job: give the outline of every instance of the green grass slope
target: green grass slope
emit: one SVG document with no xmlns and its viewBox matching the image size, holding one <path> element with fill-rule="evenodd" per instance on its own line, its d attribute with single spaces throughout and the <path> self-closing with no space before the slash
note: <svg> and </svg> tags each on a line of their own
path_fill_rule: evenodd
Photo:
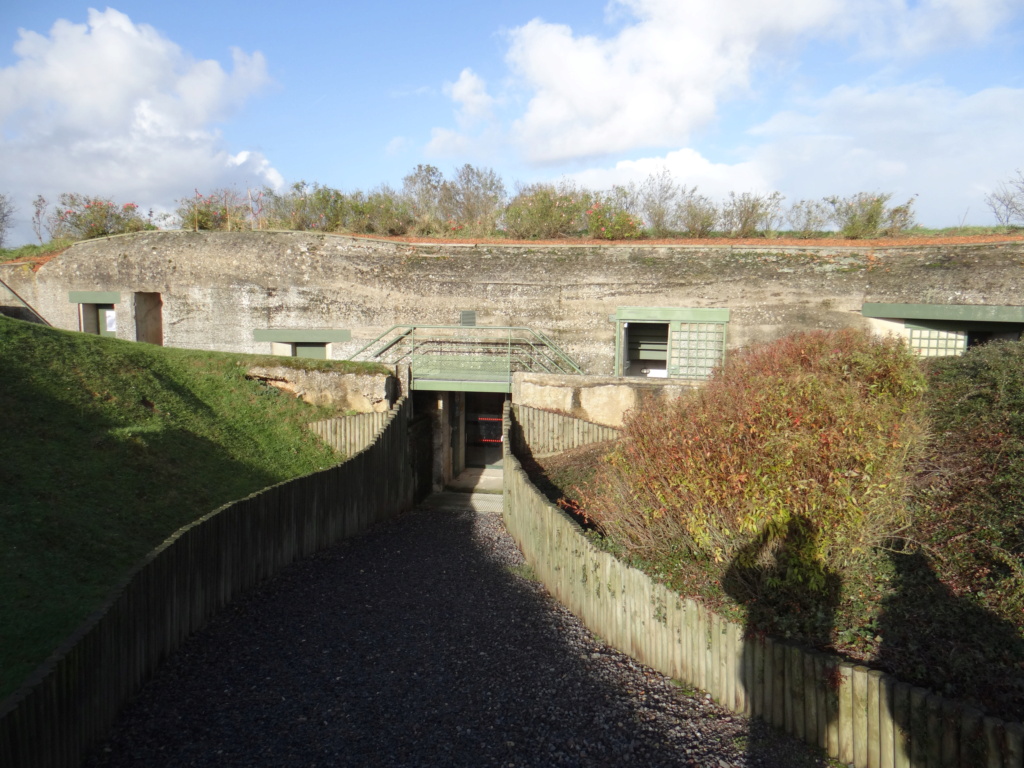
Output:
<svg viewBox="0 0 1024 768">
<path fill-rule="evenodd" d="M 331 466 L 338 458 L 302 425 L 333 414 L 245 378 L 247 368 L 260 357 L 173 349 L 51 329 L 0 317 L 0 698 L 10 693 L 99 605 L 136 562 L 181 526 L 223 504 L 280 481 Z"/>
</svg>

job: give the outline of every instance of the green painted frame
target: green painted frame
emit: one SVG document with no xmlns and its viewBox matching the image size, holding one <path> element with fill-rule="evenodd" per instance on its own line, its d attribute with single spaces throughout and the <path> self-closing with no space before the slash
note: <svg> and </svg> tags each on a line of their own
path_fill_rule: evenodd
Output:
<svg viewBox="0 0 1024 768">
<path fill-rule="evenodd" d="M 121 293 L 114 291 L 71 291 L 69 294 L 69 303 L 76 304 L 117 304 L 121 303 Z"/>
<path fill-rule="evenodd" d="M 890 319 L 964 322 L 1024 324 L 1024 306 L 965 305 L 907 304 L 863 303 L 861 312 L 864 317 L 884 319 Z"/>
<path fill-rule="evenodd" d="M 623 376 L 623 348 L 625 327 L 629 322 L 646 323 L 666 323 L 669 328 L 669 348 L 666 354 L 666 367 L 672 356 L 671 340 L 673 332 L 679 332 L 683 324 L 697 323 L 706 324 L 719 324 L 723 326 L 722 337 L 722 359 L 724 363 L 727 326 L 732 312 L 727 308 L 678 308 L 656 307 L 619 307 L 609 319 L 615 323 L 615 353 L 614 370 L 616 376 Z"/>
<path fill-rule="evenodd" d="M 252 334 L 255 341 L 265 342 L 294 343 L 298 342 L 307 343 L 326 343 L 347 342 L 351 340 L 351 331 L 344 329 L 255 329 Z"/>
</svg>

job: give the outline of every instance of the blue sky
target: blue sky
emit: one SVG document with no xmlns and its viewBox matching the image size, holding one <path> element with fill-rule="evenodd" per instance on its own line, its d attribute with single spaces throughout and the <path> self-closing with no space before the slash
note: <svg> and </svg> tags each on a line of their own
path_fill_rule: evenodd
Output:
<svg viewBox="0 0 1024 768">
<path fill-rule="evenodd" d="M 111 7 L 45 1 L 7 4 L 0 10 L 0 192 L 12 195 L 20 215 L 10 243 L 29 242 L 32 198 L 74 191 L 166 210 L 198 188 L 275 186 L 305 180 L 348 190 L 400 182 L 419 163 L 432 163 L 448 174 L 465 162 L 496 169 L 508 185 L 568 177 L 598 189 L 667 169 L 681 182 L 721 199 L 730 191 L 782 192 L 788 201 L 864 191 L 888 192 L 901 201 L 916 195 L 917 218 L 928 226 L 995 223 L 983 197 L 1024 163 L 1024 0 L 613 0 L 609 2 L 398 2 L 317 4 L 250 2 L 119 2 Z"/>
</svg>

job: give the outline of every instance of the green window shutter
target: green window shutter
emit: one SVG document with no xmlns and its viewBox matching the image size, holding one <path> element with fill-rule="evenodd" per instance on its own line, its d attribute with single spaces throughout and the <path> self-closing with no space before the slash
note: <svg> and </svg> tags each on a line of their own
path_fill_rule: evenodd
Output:
<svg viewBox="0 0 1024 768">
<path fill-rule="evenodd" d="M 116 310 L 114 304 L 96 304 L 96 309 L 98 317 L 98 332 L 100 336 L 116 337 L 117 333 L 116 324 Z"/>
<path fill-rule="evenodd" d="M 327 347 L 326 343 L 305 342 L 296 342 L 294 345 L 295 352 L 294 357 L 312 359 L 327 359 Z"/>
</svg>

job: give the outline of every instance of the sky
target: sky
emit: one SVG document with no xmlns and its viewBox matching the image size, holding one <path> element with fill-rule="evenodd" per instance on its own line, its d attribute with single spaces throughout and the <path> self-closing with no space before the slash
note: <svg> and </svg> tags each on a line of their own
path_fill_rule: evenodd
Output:
<svg viewBox="0 0 1024 768">
<path fill-rule="evenodd" d="M 168 212 L 184 197 L 226 187 L 242 190 L 307 181 L 348 191 L 395 186 L 420 163 L 436 165 L 449 177 L 464 163 L 497 170 L 511 193 L 518 184 L 567 179 L 599 190 L 668 170 L 677 181 L 719 200 L 731 192 L 782 192 L 788 202 L 869 191 L 893 195 L 894 203 L 914 199 L 918 222 L 933 227 L 996 223 L 983 198 L 1024 164 L 1024 0 L 616 0 L 408 2 L 271 3 L 266 0 L 158 3 L 121 0 L 114 7 L 40 0 L 0 6 L 0 189 L 18 208 L 8 245 L 36 241 L 30 223 L 35 196 L 55 200 L 62 191 L 94 195 Z"/>
</svg>

